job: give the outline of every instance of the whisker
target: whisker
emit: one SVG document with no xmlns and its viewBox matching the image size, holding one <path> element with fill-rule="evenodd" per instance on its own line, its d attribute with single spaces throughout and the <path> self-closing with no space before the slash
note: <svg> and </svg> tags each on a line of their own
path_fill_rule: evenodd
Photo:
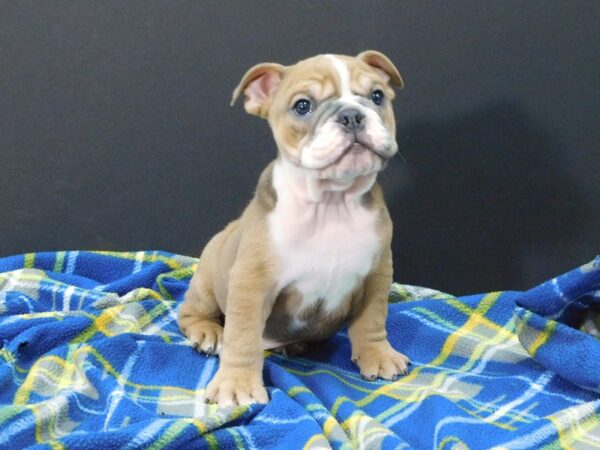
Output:
<svg viewBox="0 0 600 450">
<path fill-rule="evenodd" d="M 407 165 L 408 165 L 408 163 L 406 159 L 403 154 L 399 151 L 398 150 L 397 154 L 401 159 L 404 164 Z"/>
</svg>

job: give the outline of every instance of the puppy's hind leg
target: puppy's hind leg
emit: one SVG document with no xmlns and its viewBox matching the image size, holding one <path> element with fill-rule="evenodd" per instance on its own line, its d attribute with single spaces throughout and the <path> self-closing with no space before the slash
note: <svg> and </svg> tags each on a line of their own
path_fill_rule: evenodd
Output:
<svg viewBox="0 0 600 450">
<path fill-rule="evenodd" d="M 214 355 L 220 353 L 222 347 L 223 337 L 223 314 L 219 307 L 214 294 L 209 277 L 200 270 L 193 275 L 191 282 L 179 311 L 178 322 L 180 328 L 184 334 L 191 342 L 193 347 L 202 352 L 208 355 Z"/>
</svg>

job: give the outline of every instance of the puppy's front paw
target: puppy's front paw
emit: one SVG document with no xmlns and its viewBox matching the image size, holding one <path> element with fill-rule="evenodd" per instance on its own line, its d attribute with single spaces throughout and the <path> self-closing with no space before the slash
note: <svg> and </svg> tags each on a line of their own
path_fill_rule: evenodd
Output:
<svg viewBox="0 0 600 450">
<path fill-rule="evenodd" d="M 212 381 L 208 384 L 205 394 L 205 401 L 212 403 L 217 402 L 220 407 L 244 405 L 255 403 L 267 404 L 269 400 L 267 392 L 262 383 L 262 377 L 260 371 L 249 369 L 230 369 L 221 367 L 216 374 Z"/>
<path fill-rule="evenodd" d="M 399 375 L 407 375 L 410 362 L 408 357 L 394 350 L 388 342 L 386 342 L 374 344 L 374 343 L 364 345 L 354 351 L 352 357 L 352 361 L 358 365 L 362 378 L 369 380 L 374 380 L 379 377 L 383 379 L 395 381 Z"/>
</svg>

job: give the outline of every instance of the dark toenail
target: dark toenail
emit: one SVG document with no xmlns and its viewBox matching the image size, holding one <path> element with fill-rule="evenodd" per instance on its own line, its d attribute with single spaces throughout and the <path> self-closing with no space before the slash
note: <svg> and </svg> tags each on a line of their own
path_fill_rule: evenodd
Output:
<svg viewBox="0 0 600 450">
<path fill-rule="evenodd" d="M 411 360 L 410 362 L 409 360 L 407 363 L 408 366 L 411 366 L 412 364 Z"/>
<path fill-rule="evenodd" d="M 357 358 L 353 358 L 351 361 L 356 364 L 358 361 L 358 359 Z"/>
<path fill-rule="evenodd" d="M 192 345 L 192 347 L 196 350 L 198 347 L 198 343 L 196 342 L 195 341 Z"/>
<path fill-rule="evenodd" d="M 213 347 L 209 347 L 207 350 L 207 354 L 212 355 L 213 351 Z"/>
<path fill-rule="evenodd" d="M 392 381 L 396 381 L 398 378 L 398 374 L 396 374 L 392 376 L 391 379 Z"/>
</svg>

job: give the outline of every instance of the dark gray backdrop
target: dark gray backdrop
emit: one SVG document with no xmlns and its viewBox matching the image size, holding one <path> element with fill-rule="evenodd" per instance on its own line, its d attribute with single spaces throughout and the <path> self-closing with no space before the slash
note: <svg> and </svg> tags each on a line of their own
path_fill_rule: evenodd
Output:
<svg viewBox="0 0 600 450">
<path fill-rule="evenodd" d="M 366 1 L 312 2 L 90 1 L 0 2 L 0 234 L 0 255 L 32 251 L 67 249 L 163 249 L 197 256 L 209 237 L 239 214 L 250 198 L 259 173 L 275 153 L 267 124 L 228 105 L 232 89 L 249 66 L 267 60 L 288 64 L 314 54 L 328 52 L 352 54 L 371 48 L 385 52 L 398 66 L 407 84 L 395 102 L 400 146 L 408 164 L 398 158 L 381 177 L 395 224 L 394 252 L 397 280 L 445 289 L 458 294 L 497 289 L 522 289 L 590 259 L 600 250 L 600 1 L 491 2 L 471 1 L 434 2 Z"/>
</svg>

